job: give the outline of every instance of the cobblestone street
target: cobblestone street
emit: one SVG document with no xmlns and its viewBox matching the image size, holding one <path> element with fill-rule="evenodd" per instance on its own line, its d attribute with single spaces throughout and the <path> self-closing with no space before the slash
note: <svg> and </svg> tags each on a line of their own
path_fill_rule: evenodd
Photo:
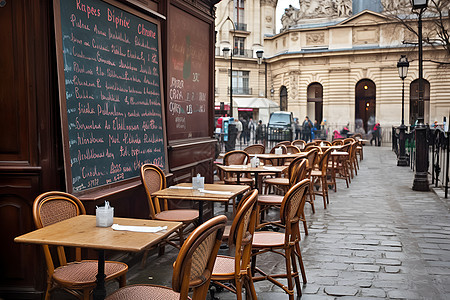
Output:
<svg viewBox="0 0 450 300">
<path fill-rule="evenodd" d="M 432 192 L 415 192 L 411 190 L 414 174 L 409 167 L 397 167 L 395 154 L 387 147 L 373 147 L 367 146 L 358 173 L 347 190 L 344 181 L 339 181 L 337 193 L 330 191 L 330 204 L 325 211 L 321 199 L 315 199 L 316 213 L 313 215 L 307 203 L 306 212 L 309 228 L 309 236 L 302 235 L 301 247 L 307 275 L 308 283 L 303 286 L 303 299 L 416 299 L 449 299 L 450 291 L 450 219 L 448 206 L 445 201 Z M 147 264 L 147 268 L 134 275 L 130 274 L 130 283 L 153 283 L 171 286 L 171 265 L 177 253 L 168 246 L 166 255 L 158 260 L 154 255 Z M 288 299 L 287 295 L 268 282 L 257 282 L 256 286 L 258 299 Z M 284 261 L 280 257 L 265 254 L 257 258 L 264 269 L 284 270 Z M 226 292 L 216 294 L 222 299 L 235 299 L 235 295 Z"/>
</svg>

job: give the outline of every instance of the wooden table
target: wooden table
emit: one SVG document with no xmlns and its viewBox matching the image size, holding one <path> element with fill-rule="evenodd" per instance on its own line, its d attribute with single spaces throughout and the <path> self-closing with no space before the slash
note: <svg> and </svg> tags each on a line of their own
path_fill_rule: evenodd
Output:
<svg viewBox="0 0 450 300">
<path fill-rule="evenodd" d="M 104 299 L 106 296 L 104 267 L 105 269 L 105 259 L 104 250 L 112 250 L 138 252 L 143 250 L 150 246 L 155 245 L 182 226 L 182 222 L 172 222 L 152 220 L 123 218 L 114 218 L 114 223 L 121 225 L 144 226 L 168 226 L 167 230 L 156 233 L 148 233 L 125 231 L 116 231 L 109 227 L 96 227 L 96 217 L 92 215 L 80 215 L 42 228 L 41 228 L 15 238 L 14 241 L 20 243 L 62 246 L 86 248 L 96 249 L 98 252 L 98 264 L 97 285 L 93 293 L 95 299 Z"/>
<path fill-rule="evenodd" d="M 284 171 L 288 166 L 261 166 L 254 168 L 253 168 L 249 165 L 232 165 L 228 166 L 218 165 L 219 168 L 225 172 L 237 173 L 237 184 L 239 184 L 239 178 L 241 173 L 251 173 L 255 174 L 255 185 L 258 190 L 259 187 L 258 178 L 258 174 L 263 173 L 280 173 Z"/>
<path fill-rule="evenodd" d="M 199 224 L 203 223 L 203 201 L 224 202 L 228 202 L 229 200 L 233 200 L 233 214 L 234 216 L 236 205 L 236 198 L 251 188 L 249 186 L 241 185 L 212 184 L 205 184 L 204 187 L 205 192 L 193 189 L 192 188 L 192 183 L 181 183 L 176 185 L 156 192 L 152 194 L 152 197 L 157 197 L 163 199 L 175 199 L 182 200 L 199 201 Z M 214 193 L 215 190 L 219 193 Z"/>
<path fill-rule="evenodd" d="M 284 164 L 284 160 L 301 156 L 306 156 L 308 152 L 301 152 L 297 153 L 275 154 L 270 153 L 260 154 L 250 154 L 250 156 L 256 156 L 262 160 L 265 161 L 265 160 L 269 160 L 277 166 L 280 166 Z"/>
</svg>

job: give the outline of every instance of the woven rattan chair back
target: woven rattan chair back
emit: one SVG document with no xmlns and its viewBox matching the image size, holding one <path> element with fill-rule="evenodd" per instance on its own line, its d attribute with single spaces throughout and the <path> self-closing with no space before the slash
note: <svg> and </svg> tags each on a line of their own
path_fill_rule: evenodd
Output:
<svg viewBox="0 0 450 300">
<path fill-rule="evenodd" d="M 344 143 L 342 139 L 337 139 L 333 141 L 332 140 L 332 145 L 343 145 Z"/>
<path fill-rule="evenodd" d="M 324 174 L 326 174 L 328 166 L 328 162 L 332 151 L 334 150 L 333 148 L 329 148 L 323 153 L 319 161 L 318 166 L 320 171 Z"/>
<path fill-rule="evenodd" d="M 291 145 L 291 142 L 289 141 L 282 141 L 278 143 L 277 143 L 275 147 L 277 147 L 278 145 L 278 147 L 282 145 L 286 146 Z"/>
<path fill-rule="evenodd" d="M 291 143 L 293 146 L 297 146 L 300 150 L 303 150 L 305 148 L 306 142 L 303 140 L 295 140 Z"/>
<path fill-rule="evenodd" d="M 225 166 L 234 165 L 241 165 L 245 164 L 249 162 L 249 155 L 245 151 L 239 150 L 235 150 L 228 152 L 224 155 L 223 162 Z"/>
<path fill-rule="evenodd" d="M 310 183 L 309 179 L 304 179 L 291 187 L 285 195 L 281 206 L 280 213 L 280 219 L 282 224 L 285 225 L 286 230 L 286 234 L 289 235 L 292 231 L 292 226 L 298 226 L 298 223 L 302 217 L 303 212 L 307 194 Z"/>
<path fill-rule="evenodd" d="M 312 147 L 308 152 L 305 157 L 307 158 L 308 162 L 308 170 L 311 170 L 314 166 L 316 162 L 319 152 L 320 152 L 318 148 L 316 147 Z"/>
<path fill-rule="evenodd" d="M 151 219 L 155 219 L 157 214 L 164 210 L 168 210 L 168 205 L 167 200 L 163 200 L 161 204 L 159 199 L 151 196 L 153 193 L 166 188 L 166 178 L 164 173 L 158 166 L 151 164 L 143 164 L 140 170 L 141 181 L 145 189 L 149 206 L 150 216 Z"/>
<path fill-rule="evenodd" d="M 247 147 L 242 151 L 244 151 L 249 154 L 261 154 L 265 153 L 265 146 L 260 144 L 255 144 Z"/>
<path fill-rule="evenodd" d="M 302 180 L 306 178 L 308 162 L 306 158 L 302 157 L 296 157 L 290 164 L 288 168 L 289 180 L 289 186 L 291 187 Z"/>
<path fill-rule="evenodd" d="M 295 146 L 291 145 L 287 145 L 286 148 L 288 154 L 294 154 L 299 153 L 301 152 L 299 148 Z"/>
<path fill-rule="evenodd" d="M 344 144 L 349 144 L 350 142 L 350 144 L 356 141 L 354 140 L 356 139 L 354 139 L 350 137 L 348 138 L 346 138 L 343 140 Z"/>
<path fill-rule="evenodd" d="M 214 263 L 221 243 L 223 233 L 227 220 L 226 216 L 222 215 L 213 218 L 207 221 L 195 229 L 189 236 L 183 244 L 181 248 L 174 266 L 172 281 L 172 286 L 173 290 L 180 293 L 180 299 L 188 299 L 189 288 L 193 288 L 193 295 L 192 299 L 206 299 Z"/>
<path fill-rule="evenodd" d="M 278 148 L 281 148 L 282 150 L 282 154 L 286 154 L 287 153 L 287 149 L 285 145 L 282 144 L 280 145 L 277 144 L 277 145 L 273 147 L 270 151 L 270 154 L 275 154 L 275 150 Z"/>
<path fill-rule="evenodd" d="M 355 134 L 354 134 L 350 137 L 353 138 L 356 140 L 362 139 L 363 137 L 361 133 L 357 133 Z"/>
</svg>

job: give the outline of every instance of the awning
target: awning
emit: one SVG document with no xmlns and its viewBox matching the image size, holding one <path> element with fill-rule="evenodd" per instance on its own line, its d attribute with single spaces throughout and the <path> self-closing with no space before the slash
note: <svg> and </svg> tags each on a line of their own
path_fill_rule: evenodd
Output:
<svg viewBox="0 0 450 300">
<path fill-rule="evenodd" d="M 243 98 L 233 97 L 233 106 L 234 106 L 238 108 L 279 108 L 279 105 L 273 101 L 269 99 L 265 98 Z"/>
</svg>

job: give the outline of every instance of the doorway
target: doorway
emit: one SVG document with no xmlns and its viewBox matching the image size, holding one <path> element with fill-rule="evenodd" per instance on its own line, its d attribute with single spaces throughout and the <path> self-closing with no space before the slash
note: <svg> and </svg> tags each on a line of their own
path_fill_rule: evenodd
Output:
<svg viewBox="0 0 450 300">
<path fill-rule="evenodd" d="M 321 124 L 323 117 L 323 86 L 319 83 L 312 83 L 308 86 L 307 91 L 307 114 L 309 118 L 313 123 L 316 119 L 318 122 L 318 124 Z"/>
<path fill-rule="evenodd" d="M 359 81 L 356 85 L 355 92 L 355 124 L 361 124 L 367 134 L 373 127 L 376 121 L 376 89 L 375 85 L 373 81 L 368 79 L 364 79 Z"/>
</svg>

